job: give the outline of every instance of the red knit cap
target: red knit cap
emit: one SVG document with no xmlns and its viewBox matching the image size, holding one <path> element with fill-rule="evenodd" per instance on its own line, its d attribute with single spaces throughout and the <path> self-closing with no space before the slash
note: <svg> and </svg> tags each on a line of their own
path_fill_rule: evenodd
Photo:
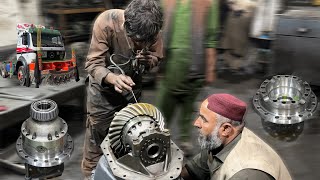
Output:
<svg viewBox="0 0 320 180">
<path fill-rule="evenodd" d="M 246 111 L 246 107 L 247 107 L 246 103 L 239 99 L 229 94 L 214 94 L 208 97 L 208 103 L 207 108 L 212 111 L 220 115 L 235 121 L 242 121 L 244 115 Z"/>
</svg>

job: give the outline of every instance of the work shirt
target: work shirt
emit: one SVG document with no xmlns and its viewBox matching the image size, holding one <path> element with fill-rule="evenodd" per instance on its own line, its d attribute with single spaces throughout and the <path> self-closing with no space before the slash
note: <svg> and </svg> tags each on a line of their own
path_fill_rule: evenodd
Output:
<svg viewBox="0 0 320 180">
<path fill-rule="evenodd" d="M 113 54 L 122 55 L 120 56 L 114 56 L 113 61 L 117 64 L 127 63 L 129 57 L 132 57 L 136 51 L 145 48 L 143 47 L 135 47 L 131 39 L 126 36 L 126 32 L 123 26 L 124 22 L 124 10 L 116 9 L 112 9 L 104 12 L 98 16 L 94 24 L 92 33 L 92 37 L 90 46 L 85 67 L 89 74 L 94 80 L 97 83 L 103 87 L 103 81 L 107 74 L 111 72 L 107 67 L 113 64 L 110 61 L 110 56 Z M 163 58 L 162 41 L 161 35 L 159 34 L 156 41 L 149 49 L 151 54 L 159 58 Z M 129 70 L 126 70 L 125 74 L 132 77 L 133 73 Z M 129 69 L 130 62 L 127 66 L 121 67 L 125 69 Z"/>
<path fill-rule="evenodd" d="M 187 73 L 183 72 L 188 80 L 199 79 L 204 79 L 206 67 L 206 59 L 205 48 L 214 48 L 217 46 L 217 42 L 219 11 L 219 3 L 215 0 L 189 0 L 185 3 L 183 3 L 179 0 L 162 0 L 164 8 L 164 28 L 163 28 L 165 40 L 166 41 L 165 45 L 169 55 L 167 55 L 168 62 L 171 61 L 176 61 L 176 59 L 169 58 L 171 51 L 178 50 L 183 50 L 188 56 L 187 62 Z"/>
<path fill-rule="evenodd" d="M 87 70 L 89 78 L 89 83 L 87 93 L 87 104 L 88 114 L 90 117 L 91 124 L 98 124 L 102 122 L 106 125 L 101 125 L 104 132 L 108 128 L 111 121 L 113 119 L 114 113 L 122 109 L 129 103 L 134 103 L 135 100 L 130 92 L 119 93 L 115 91 L 113 85 L 105 83 L 104 80 L 108 73 L 112 72 L 116 74 L 120 74 L 120 71 L 112 63 L 110 57 L 113 56 L 112 61 L 118 65 L 124 71 L 125 75 L 130 76 L 135 83 L 133 87 L 133 92 L 138 100 L 139 100 L 141 93 L 141 80 L 142 74 L 133 69 L 132 62 L 129 61 L 129 57 L 134 58 L 136 51 L 146 47 L 137 47 L 131 39 L 127 37 L 126 32 L 123 26 L 124 22 L 124 10 L 116 9 L 111 9 L 100 14 L 95 21 L 92 32 L 91 42 L 85 65 L 85 69 Z M 163 58 L 163 48 L 161 34 L 159 33 L 154 44 L 149 47 L 150 54 L 151 54 L 159 59 Z"/>
<path fill-rule="evenodd" d="M 213 151 L 203 150 L 190 161 L 185 166 L 189 173 L 192 178 L 198 180 L 210 180 L 213 175 L 221 166 L 231 151 L 239 141 L 241 137 L 241 132 L 237 137 L 223 148 L 224 149 L 219 148 Z M 272 176 L 262 171 L 253 169 L 245 169 L 238 172 L 232 176 L 229 180 L 275 180 Z"/>
<path fill-rule="evenodd" d="M 85 175 L 89 175 L 103 153 L 99 146 L 108 133 L 109 128 L 115 113 L 126 107 L 130 103 L 134 103 L 140 100 L 141 94 L 141 83 L 142 75 L 140 71 L 132 65 L 137 51 L 145 48 L 137 45 L 128 37 L 123 26 L 124 22 L 124 10 L 116 9 L 112 9 L 102 12 L 96 19 L 93 26 L 91 42 L 86 61 L 85 68 L 88 72 L 89 82 L 87 88 L 87 116 L 86 129 L 82 165 L 82 170 Z M 116 92 L 113 85 L 105 82 L 104 81 L 108 73 L 112 72 L 116 74 L 121 74 L 120 70 L 112 63 L 112 61 L 123 70 L 126 75 L 131 77 L 135 84 L 132 88 L 134 90 L 121 93 Z M 149 47 L 150 54 L 161 59 L 163 57 L 162 53 L 163 45 L 160 32 L 154 44 Z"/>
<path fill-rule="evenodd" d="M 174 14 L 172 27 L 172 32 L 171 41 L 169 45 L 169 49 L 191 49 L 191 26 L 192 28 L 191 21 L 192 12 L 191 5 L 191 0 L 187 3 L 183 4 L 177 0 L 176 3 L 176 10 Z M 219 22 L 218 23 L 219 13 L 219 2 L 214 2 L 209 8 L 207 17 L 206 21 L 204 25 L 206 30 L 204 36 L 205 36 L 204 41 L 205 48 L 216 48 L 217 44 L 217 38 Z"/>
</svg>

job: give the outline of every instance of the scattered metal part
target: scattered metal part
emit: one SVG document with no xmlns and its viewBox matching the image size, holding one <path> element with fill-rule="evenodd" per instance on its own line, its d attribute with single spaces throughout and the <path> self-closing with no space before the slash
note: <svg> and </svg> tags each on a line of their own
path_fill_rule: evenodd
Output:
<svg viewBox="0 0 320 180">
<path fill-rule="evenodd" d="M 58 117 L 58 108 L 56 103 L 51 100 L 47 99 L 33 102 L 30 109 L 30 117 L 24 121 L 21 127 L 21 134 L 16 143 L 16 149 L 19 156 L 25 160 L 27 178 L 44 177 L 33 172 L 44 173 L 45 177 L 50 177 L 54 174 L 57 174 L 56 169 L 60 175 L 62 174 L 61 169 L 63 169 L 63 163 L 70 158 L 73 150 L 73 142 L 71 136 L 67 133 L 68 127 L 66 123 L 62 118 Z M 45 174 L 49 172 L 51 174 Z M 33 175 L 30 177 L 27 175 Z"/>
<path fill-rule="evenodd" d="M 4 159 L 0 159 L 0 166 L 14 171 L 20 174 L 25 174 L 25 166 L 23 165 L 16 164 Z"/>
<path fill-rule="evenodd" d="M 317 106 L 317 98 L 311 89 L 308 83 L 300 79 L 299 77 L 290 75 L 275 75 L 270 80 L 266 79 L 261 85 L 259 89 L 256 93 L 253 98 L 253 102 L 254 108 L 264 121 L 266 121 L 278 124 L 293 124 L 302 122 L 307 119 L 311 118 L 315 111 Z"/>
<path fill-rule="evenodd" d="M 164 129 L 164 120 L 160 111 L 151 104 L 143 103 L 136 103 L 127 106 L 117 113 L 110 125 L 109 132 L 101 145 L 102 150 L 106 156 L 114 176 L 119 179 L 132 179 L 147 180 L 156 179 L 163 180 L 180 178 L 180 173 L 182 168 L 183 158 L 183 152 L 176 146 L 174 142 L 170 140 L 170 135 L 169 130 Z"/>
</svg>

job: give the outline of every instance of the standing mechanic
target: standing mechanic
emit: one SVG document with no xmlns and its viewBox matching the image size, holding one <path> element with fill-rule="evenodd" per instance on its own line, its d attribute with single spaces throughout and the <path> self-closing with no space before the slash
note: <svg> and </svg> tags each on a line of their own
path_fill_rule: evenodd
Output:
<svg viewBox="0 0 320 180">
<path fill-rule="evenodd" d="M 125 10 L 115 9 L 108 10 L 99 15 L 95 21 L 93 28 L 91 43 L 89 50 L 85 67 L 89 75 L 89 84 L 87 90 L 87 104 L 88 116 L 86 124 L 86 132 L 85 136 L 83 158 L 81 166 L 85 178 L 90 179 L 91 171 L 95 168 L 100 157 L 103 154 L 99 146 L 107 134 L 109 126 L 113 118 L 115 113 L 123 108 L 129 103 L 134 103 L 141 97 L 141 75 L 142 71 L 147 70 L 157 65 L 159 61 L 163 56 L 162 50 L 163 48 L 160 31 L 162 27 L 163 21 L 162 11 L 157 1 L 153 0 L 133 0 Z"/>
<path fill-rule="evenodd" d="M 226 0 L 222 3 L 226 4 L 229 10 L 226 17 L 224 17 L 226 22 L 222 23 L 223 29 L 223 34 L 220 41 L 221 47 L 224 51 L 223 52 L 222 57 L 224 61 L 231 71 L 235 73 L 243 73 L 243 72 L 251 62 L 249 61 L 248 56 L 248 52 L 250 45 L 250 40 L 249 35 L 252 19 L 257 6 L 262 1 L 252 0 Z M 271 12 L 271 9 L 266 10 Z"/>
</svg>

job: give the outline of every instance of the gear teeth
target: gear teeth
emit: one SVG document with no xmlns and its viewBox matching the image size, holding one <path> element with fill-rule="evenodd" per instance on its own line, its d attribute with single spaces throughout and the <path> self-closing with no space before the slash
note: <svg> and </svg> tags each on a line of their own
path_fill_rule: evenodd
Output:
<svg viewBox="0 0 320 180">
<path fill-rule="evenodd" d="M 120 154 L 125 151 L 125 147 L 122 145 L 121 147 L 120 145 L 119 152 Z"/>
<path fill-rule="evenodd" d="M 123 127 L 124 126 L 116 126 L 109 128 L 109 133 L 112 133 L 116 131 L 117 133 L 117 131 L 121 131 Z"/>
<path fill-rule="evenodd" d="M 131 116 L 133 115 L 126 113 L 128 112 L 125 112 L 122 114 L 117 115 L 116 119 L 114 118 L 116 121 L 122 121 L 126 122 L 126 119 L 130 119 L 134 117 L 135 116 Z"/>
<path fill-rule="evenodd" d="M 113 133 L 109 133 L 109 139 L 111 140 L 119 134 L 120 133 L 116 131 Z"/>
<path fill-rule="evenodd" d="M 123 126 L 124 125 L 123 121 L 117 121 L 117 120 L 114 122 L 114 126 Z"/>
<path fill-rule="evenodd" d="M 120 145 L 120 139 L 116 139 L 115 141 L 114 139 L 114 142 L 109 141 L 112 143 L 111 146 L 113 148 L 115 148 Z"/>
<path fill-rule="evenodd" d="M 131 104 L 119 111 L 115 116 L 110 125 L 108 136 L 110 140 L 110 146 L 117 152 L 125 152 L 126 150 L 125 146 L 122 144 L 121 139 L 123 126 L 129 121 L 134 118 L 138 116 L 148 116 L 152 118 L 159 126 L 161 131 L 162 130 L 164 129 L 164 119 L 160 111 L 154 106 L 150 104 L 146 103 L 134 103 L 136 104 Z"/>
<path fill-rule="evenodd" d="M 134 107 L 134 105 L 133 105 L 129 107 L 128 106 L 128 110 L 130 110 L 133 116 L 134 115 L 142 115 L 143 114 L 140 108 L 139 109 L 139 105 L 138 107 Z"/>
<path fill-rule="evenodd" d="M 135 114 L 131 112 L 133 111 L 130 111 L 130 109 L 124 109 L 122 113 L 120 115 L 119 113 L 119 117 L 121 115 L 123 115 L 130 119 L 136 116 L 133 115 Z M 125 121 L 127 121 L 126 119 Z"/>
<path fill-rule="evenodd" d="M 150 115 L 147 111 L 147 109 L 145 105 L 145 103 L 143 103 L 138 107 L 137 107 L 141 112 L 143 114 Z"/>
<path fill-rule="evenodd" d="M 162 115 L 160 111 L 157 111 L 156 116 L 158 121 L 157 121 L 161 130 L 164 130 L 164 125 L 165 125 L 163 116 Z"/>
<path fill-rule="evenodd" d="M 144 114 L 152 115 L 149 110 L 150 109 L 150 105 L 144 103 L 140 105 L 142 106 L 141 107 L 144 112 Z"/>
<path fill-rule="evenodd" d="M 112 147 L 117 151 L 115 152 L 120 152 L 122 146 L 123 146 L 121 142 L 119 141 L 121 140 L 117 140 L 114 145 L 116 146 Z"/>
</svg>

